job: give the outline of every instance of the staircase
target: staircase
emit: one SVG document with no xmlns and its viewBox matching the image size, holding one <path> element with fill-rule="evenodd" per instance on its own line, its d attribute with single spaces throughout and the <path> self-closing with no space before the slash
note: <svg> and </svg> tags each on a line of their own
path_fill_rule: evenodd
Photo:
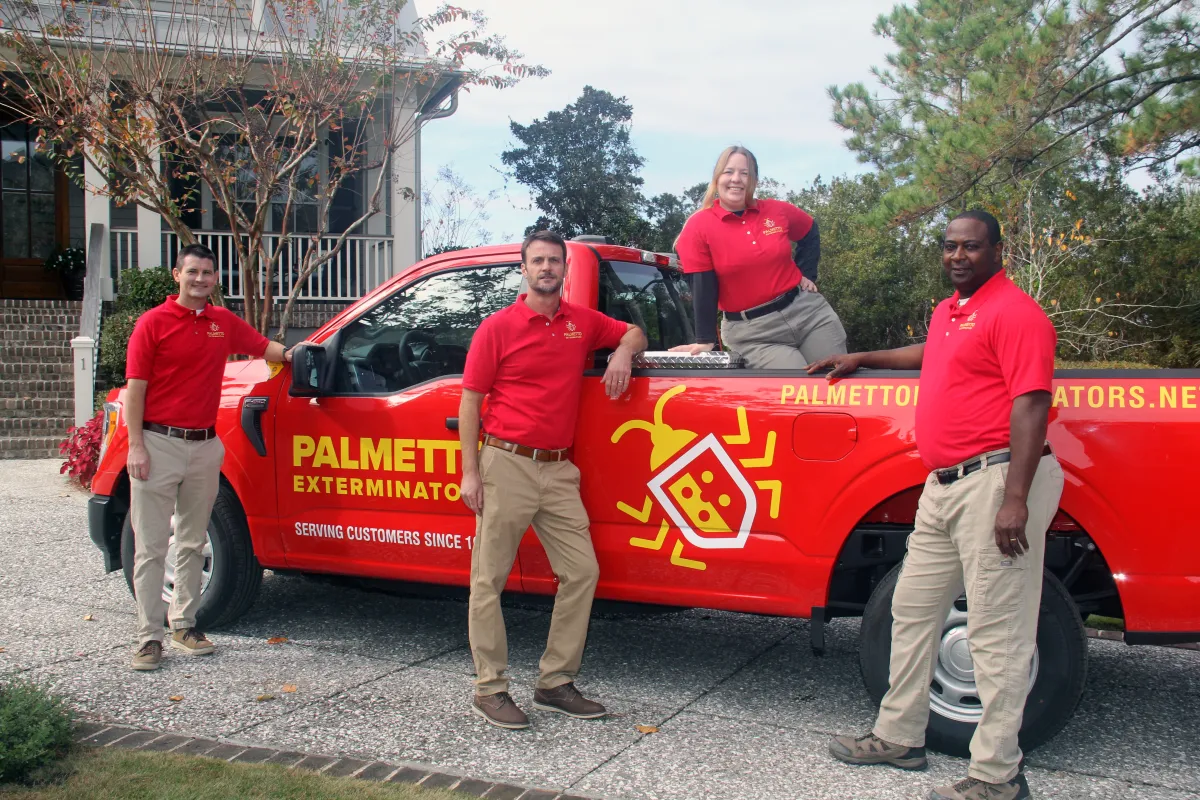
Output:
<svg viewBox="0 0 1200 800">
<path fill-rule="evenodd" d="M 74 382 L 70 340 L 78 334 L 80 326 L 81 303 L 57 300 L 0 300 L 0 459 L 60 458 L 58 446 L 65 439 L 67 429 L 73 425 L 74 409 Z"/>
</svg>

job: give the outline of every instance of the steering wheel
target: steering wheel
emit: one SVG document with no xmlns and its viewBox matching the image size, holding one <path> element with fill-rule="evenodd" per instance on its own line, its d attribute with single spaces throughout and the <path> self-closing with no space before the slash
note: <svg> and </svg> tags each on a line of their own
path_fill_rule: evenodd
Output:
<svg viewBox="0 0 1200 800">
<path fill-rule="evenodd" d="M 433 334 L 420 330 L 411 330 L 404 333 L 398 346 L 402 368 L 408 380 L 409 385 L 414 385 L 423 379 L 412 366 L 412 362 L 416 360 L 415 354 L 412 350 L 411 345 L 416 342 L 425 343 L 427 350 L 426 360 L 437 360 L 429 356 L 437 356 L 440 351 L 440 346 Z"/>
</svg>

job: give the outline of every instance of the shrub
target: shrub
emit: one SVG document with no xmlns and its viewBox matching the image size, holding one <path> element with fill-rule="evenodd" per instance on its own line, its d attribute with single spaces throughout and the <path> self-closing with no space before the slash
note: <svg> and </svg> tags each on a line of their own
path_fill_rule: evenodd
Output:
<svg viewBox="0 0 1200 800">
<path fill-rule="evenodd" d="M 178 285 L 172 277 L 170 269 L 163 267 L 155 267 L 142 270 L 126 270 L 121 272 L 116 307 L 121 310 L 134 311 L 140 313 L 164 302 L 167 296 L 178 292 Z"/>
<path fill-rule="evenodd" d="M 73 715 L 65 701 L 42 687 L 19 678 L 9 678 L 0 681 L 0 784 L 25 780 L 36 770 L 46 766 L 66 752 L 72 741 Z"/>
<path fill-rule="evenodd" d="M 163 303 L 168 296 L 178 291 L 178 286 L 171 276 L 170 270 L 164 266 L 143 270 L 127 270 L 122 273 L 114 310 L 103 319 L 100 335 L 98 369 L 100 386 L 105 389 L 123 385 L 125 372 L 128 342 L 138 317 L 147 310 Z"/>
<path fill-rule="evenodd" d="M 86 266 L 86 254 L 82 248 L 73 247 L 57 251 L 45 261 L 44 268 L 48 270 L 68 272 L 85 270 Z"/>
<path fill-rule="evenodd" d="M 69 473 L 84 489 L 88 489 L 97 470 L 103 431 L 103 410 L 82 426 L 70 427 L 67 432 L 67 439 L 59 445 L 60 452 L 65 458 L 59 473 Z"/>
</svg>

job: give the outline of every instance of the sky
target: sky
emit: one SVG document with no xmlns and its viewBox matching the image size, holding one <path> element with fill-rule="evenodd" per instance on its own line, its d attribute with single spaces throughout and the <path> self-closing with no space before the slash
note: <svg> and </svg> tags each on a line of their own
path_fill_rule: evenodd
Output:
<svg viewBox="0 0 1200 800">
<path fill-rule="evenodd" d="M 892 8 L 896 0 L 761 0 L 751 3 L 711 0 L 605 0 L 586 4 L 575 0 L 459 0 L 463 6 L 486 13 L 490 32 L 502 34 L 509 45 L 524 53 L 527 62 L 544 65 L 553 74 L 505 90 L 475 89 L 463 95 L 456 115 L 429 123 L 422 131 L 422 175 L 427 189 L 441 166 L 450 166 L 480 194 L 499 193 L 489 204 L 487 227 L 494 243 L 517 240 L 538 215 L 522 185 L 504 182 L 500 154 L 514 145 L 508 122 L 527 124 L 576 100 L 586 84 L 627 99 L 633 107 L 632 142 L 646 162 L 641 173 L 646 196 L 679 191 L 709 178 L 718 153 L 731 143 L 746 146 L 756 154 L 762 175 L 798 189 L 820 176 L 827 178 L 866 169 L 844 145 L 846 134 L 834 124 L 826 87 L 862 81 L 874 86 L 870 68 L 883 65 L 891 43 L 873 34 L 874 19 Z M 418 0 L 418 13 L 429 13 L 432 0 Z"/>
</svg>

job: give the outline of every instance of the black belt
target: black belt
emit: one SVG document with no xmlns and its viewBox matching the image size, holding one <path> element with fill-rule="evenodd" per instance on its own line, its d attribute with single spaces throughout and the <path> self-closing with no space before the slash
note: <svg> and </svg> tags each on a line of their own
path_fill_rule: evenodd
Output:
<svg viewBox="0 0 1200 800">
<path fill-rule="evenodd" d="M 182 439 L 188 441 L 205 441 L 209 439 L 216 438 L 217 434 L 215 426 L 205 429 L 194 429 L 163 425 L 151 422 L 143 422 L 143 429 L 170 437 Z"/>
<path fill-rule="evenodd" d="M 797 286 L 788 291 L 771 301 L 760 306 L 741 312 L 726 312 L 726 316 L 738 320 L 751 320 L 782 309 L 788 306 L 800 293 L 800 288 Z"/>
<path fill-rule="evenodd" d="M 980 456 L 956 466 L 934 471 L 934 474 L 940 484 L 950 484 L 982 468 L 984 459 Z M 986 457 L 987 465 L 1009 462 L 1011 458 L 1011 451 L 1004 451 Z M 1050 445 L 1046 443 L 1040 456 L 1047 456 L 1053 454 Z"/>
</svg>

